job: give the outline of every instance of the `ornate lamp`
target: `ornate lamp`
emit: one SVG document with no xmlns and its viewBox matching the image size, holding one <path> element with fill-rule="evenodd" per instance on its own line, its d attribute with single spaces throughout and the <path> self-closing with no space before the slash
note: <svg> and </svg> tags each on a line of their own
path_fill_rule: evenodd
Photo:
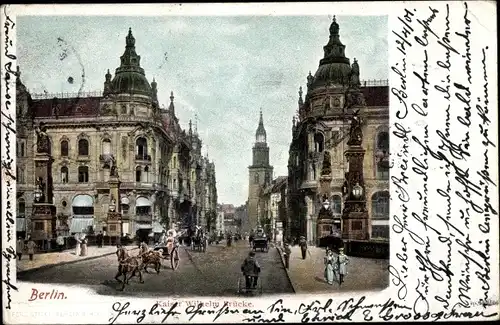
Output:
<svg viewBox="0 0 500 325">
<path fill-rule="evenodd" d="M 358 184 L 360 183 L 356 183 L 356 184 L 353 188 L 352 193 L 355 198 L 358 199 L 363 195 L 363 188 Z"/>
<path fill-rule="evenodd" d="M 36 202 L 39 202 L 43 194 L 41 189 L 40 188 L 36 188 L 34 191 L 34 197 Z"/>
<path fill-rule="evenodd" d="M 329 203 L 328 199 L 325 199 L 322 205 L 323 205 L 324 210 L 327 210 L 328 211 L 330 207 L 330 203 Z"/>
</svg>

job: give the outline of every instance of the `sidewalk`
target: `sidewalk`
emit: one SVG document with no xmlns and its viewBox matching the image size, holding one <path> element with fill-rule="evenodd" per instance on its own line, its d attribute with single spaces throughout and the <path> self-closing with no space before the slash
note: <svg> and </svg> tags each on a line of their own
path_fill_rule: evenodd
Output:
<svg viewBox="0 0 500 325">
<path fill-rule="evenodd" d="M 33 261 L 30 261 L 28 254 L 23 254 L 21 261 L 16 260 L 17 266 L 17 272 L 25 272 L 47 267 L 52 267 L 58 265 L 73 263 L 86 260 L 93 259 L 108 255 L 115 254 L 117 249 L 116 246 L 104 246 L 100 248 L 96 246 L 88 246 L 88 255 L 84 257 L 75 255 L 75 249 L 67 250 L 60 252 L 42 253 L 34 255 Z M 126 246 L 125 249 L 130 250 L 137 249 L 137 244 L 132 246 Z"/>
<path fill-rule="evenodd" d="M 324 264 L 323 259 L 325 255 L 325 249 L 312 246 L 308 248 L 308 252 L 305 260 L 302 259 L 300 248 L 297 246 L 291 247 L 290 268 L 288 271 L 288 275 L 296 293 L 327 292 L 337 291 L 376 290 L 381 290 L 385 288 L 389 285 L 389 274 L 388 270 L 389 260 L 353 257 L 349 257 L 349 263 L 347 266 L 347 276 L 345 276 L 344 283 L 340 287 L 337 281 L 332 285 L 327 284 L 324 278 Z"/>
</svg>

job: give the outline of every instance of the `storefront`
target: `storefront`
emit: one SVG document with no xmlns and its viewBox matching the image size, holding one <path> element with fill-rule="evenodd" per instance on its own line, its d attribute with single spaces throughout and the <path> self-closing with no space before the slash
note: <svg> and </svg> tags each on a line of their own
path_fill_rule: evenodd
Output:
<svg viewBox="0 0 500 325">
<path fill-rule="evenodd" d="M 70 234 L 81 233 L 85 233 L 89 234 L 94 232 L 94 201 L 93 197 L 89 195 L 82 194 L 75 196 L 72 202 L 72 216 L 70 224 Z"/>
</svg>

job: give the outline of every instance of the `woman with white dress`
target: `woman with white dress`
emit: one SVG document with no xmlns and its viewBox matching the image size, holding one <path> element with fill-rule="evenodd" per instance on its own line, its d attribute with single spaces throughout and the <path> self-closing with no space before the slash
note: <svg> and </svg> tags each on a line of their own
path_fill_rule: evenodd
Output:
<svg viewBox="0 0 500 325">
<path fill-rule="evenodd" d="M 324 272 L 325 280 L 326 280 L 328 284 L 333 285 L 334 275 L 334 268 L 333 266 L 335 262 L 334 259 L 333 251 L 332 251 L 327 248 L 326 252 L 326 256 L 324 257 L 324 261 L 325 267 Z"/>
<path fill-rule="evenodd" d="M 75 237 L 76 243 L 75 250 L 75 254 L 76 256 L 80 256 L 81 250 L 81 243 L 80 234 L 78 233 L 76 233 L 74 239 Z"/>
<path fill-rule="evenodd" d="M 84 233 L 81 238 L 81 256 L 87 256 L 87 243 L 88 241 Z"/>
</svg>

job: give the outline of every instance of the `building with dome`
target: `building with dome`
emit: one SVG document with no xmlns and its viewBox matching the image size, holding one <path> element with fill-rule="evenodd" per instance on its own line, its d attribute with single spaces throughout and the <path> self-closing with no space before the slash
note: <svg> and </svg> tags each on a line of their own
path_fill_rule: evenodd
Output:
<svg viewBox="0 0 500 325">
<path fill-rule="evenodd" d="M 102 93 L 90 94 L 81 93 L 63 98 L 49 95 L 35 96 L 29 93 L 21 81 L 20 72 L 17 81 L 17 195 L 18 199 L 17 218 L 17 234 L 26 237 L 30 235 L 35 239 L 51 239 L 58 233 L 69 236 L 75 233 L 102 231 L 106 233 L 145 237 L 173 227 L 184 228 L 197 224 L 205 225 L 205 213 L 211 209 L 216 210 L 217 195 L 214 163 L 202 155 L 202 141 L 198 135 L 196 126 L 189 122 L 189 130 L 183 130 L 175 113 L 174 94 L 170 93 L 170 103 L 167 109 L 161 108 L 158 99 L 156 80 L 149 82 L 140 62 L 141 57 L 136 53 L 135 39 L 130 28 L 126 37 L 125 50 L 113 75 L 107 70 Z M 47 152 L 51 165 L 48 175 L 52 196 L 46 199 L 56 210 L 54 220 L 37 220 L 33 212 L 36 188 L 35 176 L 37 172 L 37 131 L 41 126 L 50 140 Z M 120 226 L 108 221 L 108 211 L 115 211 L 115 202 L 122 216 Z M 115 183 L 119 184 L 118 197 L 114 197 L 111 189 Z"/>
<path fill-rule="evenodd" d="M 366 227 L 359 223 L 353 223 L 363 234 L 356 235 L 359 240 L 378 241 L 388 241 L 389 231 L 389 130 L 389 99 L 388 83 L 384 81 L 374 81 L 362 82 L 359 64 L 355 58 L 352 63 L 345 55 L 345 47 L 340 40 L 339 25 L 334 17 L 329 30 L 330 34 L 328 43 L 324 47 L 324 57 L 320 61 L 316 73 L 307 75 L 307 91 L 304 97 L 300 86 L 297 116 L 293 116 L 292 139 L 289 151 L 286 220 L 283 220 L 286 236 L 291 237 L 306 236 L 310 244 L 318 244 L 321 238 L 333 234 L 345 234 L 348 230 L 343 228 L 343 214 L 345 200 L 343 188 L 349 168 L 345 155 L 348 145 L 350 119 L 358 113 L 361 118 L 362 146 L 365 151 L 362 166 L 368 218 Z M 321 220 L 320 211 L 326 202 L 331 213 L 327 220 Z"/>
<path fill-rule="evenodd" d="M 260 198 L 265 188 L 270 185 L 273 178 L 273 168 L 270 164 L 269 157 L 269 148 L 267 142 L 266 130 L 265 130 L 262 111 L 260 111 L 259 123 L 255 135 L 255 142 L 252 151 L 252 165 L 248 167 L 249 173 L 249 190 L 247 208 L 247 221 L 245 224 L 245 231 L 249 231 L 256 228 L 259 223 L 259 210 L 263 207 L 258 207 L 263 202 Z"/>
</svg>

